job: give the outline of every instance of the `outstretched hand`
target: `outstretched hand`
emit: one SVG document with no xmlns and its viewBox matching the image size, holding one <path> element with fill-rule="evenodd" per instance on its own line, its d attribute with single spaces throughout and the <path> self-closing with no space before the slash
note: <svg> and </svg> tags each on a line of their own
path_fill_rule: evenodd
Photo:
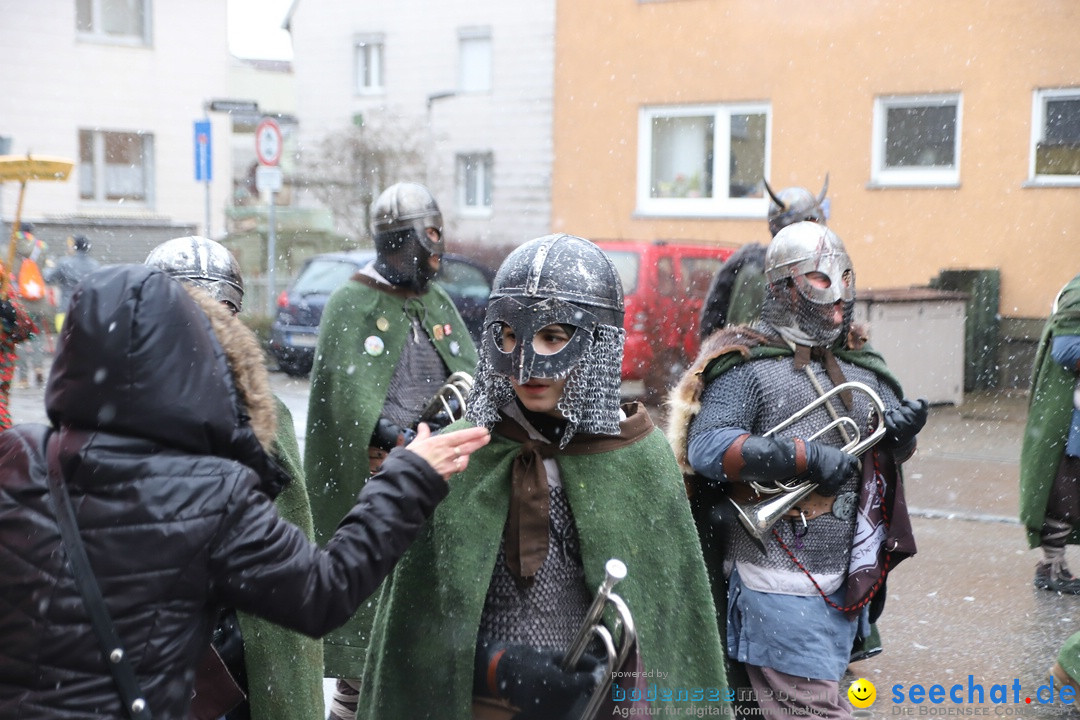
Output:
<svg viewBox="0 0 1080 720">
<path fill-rule="evenodd" d="M 416 437 L 405 447 L 424 459 L 445 479 L 456 473 L 464 471 L 468 465 L 470 455 L 490 441 L 490 433 L 485 427 L 476 427 L 432 435 L 430 428 L 424 422 L 417 427 Z"/>
</svg>

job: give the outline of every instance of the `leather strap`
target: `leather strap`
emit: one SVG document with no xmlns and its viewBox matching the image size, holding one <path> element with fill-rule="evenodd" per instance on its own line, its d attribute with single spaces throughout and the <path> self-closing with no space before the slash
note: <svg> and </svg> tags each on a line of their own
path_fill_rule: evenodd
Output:
<svg viewBox="0 0 1080 720">
<path fill-rule="evenodd" d="M 82 597 L 107 665 L 117 686 L 126 715 L 133 720 L 150 720 L 151 714 L 132 667 L 113 624 L 88 558 L 80 535 L 68 492 L 59 474 L 57 445 L 50 436 L 46 441 L 49 492 L 52 508 L 57 520 L 62 540 L 76 585 Z"/>
</svg>

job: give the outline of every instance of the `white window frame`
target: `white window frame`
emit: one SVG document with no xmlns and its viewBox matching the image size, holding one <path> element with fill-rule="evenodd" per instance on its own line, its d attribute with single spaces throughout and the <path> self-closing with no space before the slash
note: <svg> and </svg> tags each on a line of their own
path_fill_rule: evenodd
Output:
<svg viewBox="0 0 1080 720">
<path fill-rule="evenodd" d="M 760 197 L 735 198 L 716 195 L 717 191 L 730 187 L 731 119 L 733 115 L 760 114 L 765 115 L 765 142 L 762 172 L 764 176 L 770 164 L 771 148 L 771 105 L 767 102 L 666 106 L 642 106 L 639 111 L 639 122 L 637 172 L 637 200 L 636 215 L 647 216 L 713 217 L 732 218 L 765 218 L 769 202 L 762 188 Z M 652 197 L 652 128 L 654 119 L 701 116 L 713 116 L 713 195 L 709 197 Z"/>
<path fill-rule="evenodd" d="M 142 26 L 138 32 L 127 34 L 113 34 L 105 32 L 103 16 L 105 12 L 104 7 L 107 0 L 76 0 L 76 33 L 79 40 L 108 44 L 140 46 L 146 46 L 151 44 L 152 10 L 152 0 L 132 0 L 139 7 L 142 15 Z M 79 5 L 86 7 L 90 13 L 90 29 L 80 29 L 78 19 Z"/>
<path fill-rule="evenodd" d="M 1047 101 L 1061 99 L 1080 100 L 1080 88 L 1052 88 L 1037 89 L 1033 92 L 1032 113 L 1032 128 L 1030 144 L 1030 153 L 1028 178 L 1030 184 L 1050 186 L 1080 186 L 1080 175 L 1038 174 L 1036 169 L 1037 165 L 1037 151 L 1038 145 L 1045 137 L 1045 126 Z"/>
<path fill-rule="evenodd" d="M 97 129 L 80 129 L 79 197 L 82 204 L 144 209 L 152 208 L 154 204 L 154 177 L 155 173 L 154 134 L 137 131 L 109 131 Z M 106 189 L 114 184 L 108 180 L 109 169 L 106 163 L 105 136 L 111 134 L 137 135 L 142 141 L 141 155 L 142 159 L 141 174 L 142 198 L 122 197 L 109 197 Z M 81 158 L 81 135 L 84 131 L 92 135 L 92 160 L 87 162 Z M 85 183 L 90 183 L 92 196 L 87 198 L 83 195 Z M 82 173 L 91 173 L 88 178 Z"/>
<path fill-rule="evenodd" d="M 460 153 L 456 156 L 458 210 L 461 217 L 480 218 L 490 217 L 493 211 L 494 178 L 493 174 L 494 164 L 494 155 L 488 151 Z M 479 199 L 477 203 L 469 204 L 468 200 L 471 183 L 474 196 Z M 490 188 L 490 192 L 485 192 L 485 188 Z"/>
<path fill-rule="evenodd" d="M 354 37 L 353 46 L 353 58 L 354 90 L 357 95 L 368 95 L 381 94 L 385 92 L 385 38 L 382 33 L 358 35 Z"/>
<path fill-rule="evenodd" d="M 493 50 L 491 27 L 464 27 L 458 29 L 458 93 L 486 93 L 492 91 L 493 79 Z"/>
<path fill-rule="evenodd" d="M 943 93 L 939 94 L 889 95 L 875 97 L 874 105 L 873 134 L 871 160 L 871 182 L 876 185 L 901 187 L 958 186 L 960 182 L 960 167 L 963 107 L 961 93 Z M 952 165 L 947 167 L 914 166 L 898 167 L 886 167 L 887 123 L 887 114 L 890 109 L 925 107 L 946 107 L 955 106 L 955 135 Z"/>
</svg>

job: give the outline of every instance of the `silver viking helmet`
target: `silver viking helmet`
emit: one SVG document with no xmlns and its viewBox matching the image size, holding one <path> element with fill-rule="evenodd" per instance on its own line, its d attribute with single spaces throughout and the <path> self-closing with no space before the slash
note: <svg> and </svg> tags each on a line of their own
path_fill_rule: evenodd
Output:
<svg viewBox="0 0 1080 720">
<path fill-rule="evenodd" d="M 624 308 L 622 281 L 613 263 L 601 249 L 586 239 L 561 233 L 537 238 L 518 247 L 507 256 L 496 275 L 487 310 L 475 386 L 468 405 L 470 420 L 491 428 L 499 419 L 499 410 L 516 397 L 510 380 L 525 383 L 531 378 L 568 379 L 558 408 L 569 423 L 561 441 L 564 445 L 577 432 L 618 435 L 622 356 L 625 333 L 622 327 Z M 553 324 L 568 326 L 574 330 L 569 342 L 558 352 L 547 356 L 535 351 L 531 341 L 543 327 Z M 500 342 L 503 325 L 508 326 L 521 341 L 505 352 Z"/>
<path fill-rule="evenodd" d="M 796 222 L 810 221 L 826 225 L 827 217 L 823 205 L 828 188 L 829 179 L 827 173 L 820 194 L 815 197 L 811 191 L 805 188 L 796 186 L 783 189 L 778 193 L 774 192 L 766 180 L 762 180 L 771 199 L 768 212 L 768 224 L 771 235 L 775 237 L 781 229 Z"/>
<path fill-rule="evenodd" d="M 376 269 L 392 284 L 411 287 L 423 291 L 435 273 L 430 268 L 429 261 L 432 256 L 442 256 L 445 248 L 442 235 L 443 217 L 432 194 L 425 186 L 402 181 L 386 188 L 373 203 L 371 213 L 371 229 L 377 254 Z M 427 236 L 427 228 L 436 229 L 439 240 L 433 241 Z"/>
<path fill-rule="evenodd" d="M 166 241 L 153 248 L 145 260 L 146 265 L 160 269 L 178 280 L 196 285 L 206 290 L 216 299 L 231 306 L 236 313 L 242 309 L 244 285 L 239 265 L 231 252 L 218 242 L 199 236 L 187 236 Z"/>
<path fill-rule="evenodd" d="M 852 263 L 840 238 L 829 228 L 811 221 L 803 221 L 784 227 L 773 239 L 766 252 L 764 270 L 769 290 L 763 309 L 763 318 L 779 330 L 801 344 L 818 345 L 831 345 L 850 322 L 855 300 L 855 276 Z M 844 320 L 839 326 L 830 319 L 832 306 L 840 301 L 844 306 Z M 816 287 L 806 276 L 814 271 L 828 277 L 829 287 Z M 794 303 L 790 291 L 792 286 L 797 292 Z"/>
</svg>

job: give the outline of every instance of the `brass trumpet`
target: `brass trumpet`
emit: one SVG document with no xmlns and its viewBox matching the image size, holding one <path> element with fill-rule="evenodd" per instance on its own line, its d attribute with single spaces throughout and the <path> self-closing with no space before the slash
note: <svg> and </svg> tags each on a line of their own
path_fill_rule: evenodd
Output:
<svg viewBox="0 0 1080 720">
<path fill-rule="evenodd" d="M 598 638 L 606 652 L 604 680 L 600 682 L 594 690 L 581 716 L 581 720 L 594 720 L 604 699 L 609 696 L 613 678 L 613 672 L 622 667 L 637 641 L 637 636 L 633 618 L 624 600 L 612 591 L 613 587 L 627 575 L 627 568 L 622 561 L 612 558 L 605 565 L 605 576 L 578 632 L 567 651 L 561 664 L 564 671 L 570 671 L 576 666 L 593 636 Z M 615 613 L 614 630 L 609 630 L 602 622 L 604 611 L 610 603 Z"/>
<path fill-rule="evenodd" d="M 793 424 L 827 403 L 836 395 L 849 390 L 861 392 L 868 396 L 871 406 L 869 421 L 875 421 L 876 425 L 872 433 L 863 439 L 861 427 L 853 420 L 845 416 L 837 417 L 805 440 L 812 441 L 833 429 L 849 431 L 850 441 L 841 448 L 854 456 L 860 456 L 880 441 L 886 432 L 883 401 L 875 391 L 864 383 L 849 381 L 834 387 L 765 433 L 764 437 L 769 437 Z M 751 538 L 764 553 L 764 537 L 776 522 L 816 489 L 817 484 L 810 481 L 804 481 L 797 483 L 776 483 L 775 487 L 768 488 L 756 483 L 749 483 L 759 495 L 778 495 L 751 505 L 742 505 L 733 499 L 729 499 L 736 509 L 739 519 Z"/>
<path fill-rule="evenodd" d="M 463 371 L 457 371 L 450 375 L 445 382 L 433 396 L 423 410 L 417 423 L 423 422 L 432 426 L 433 430 L 444 427 L 464 417 L 466 410 L 466 398 L 471 391 L 474 383 L 473 375 Z"/>
</svg>

